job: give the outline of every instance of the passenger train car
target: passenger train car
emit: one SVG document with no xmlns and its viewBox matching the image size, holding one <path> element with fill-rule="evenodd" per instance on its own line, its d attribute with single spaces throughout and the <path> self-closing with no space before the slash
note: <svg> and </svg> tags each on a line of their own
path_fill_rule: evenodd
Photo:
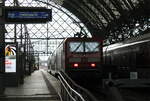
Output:
<svg viewBox="0 0 150 101">
<path fill-rule="evenodd" d="M 103 50 L 104 58 L 104 64 L 107 65 L 105 69 L 107 73 L 108 72 L 111 73 L 111 77 L 115 79 L 121 78 L 138 79 L 149 79 L 150 77 L 150 34 L 145 35 L 141 36 L 135 38 L 129 39 L 125 41 L 119 43 L 104 47 Z"/>
<path fill-rule="evenodd" d="M 95 38 L 79 38 L 73 37 L 75 38 L 68 38 L 63 41 L 57 48 L 49 58 L 49 70 L 52 74 L 56 74 L 60 71 L 64 72 L 72 78 L 79 78 L 77 79 L 86 78 L 95 78 L 100 77 L 101 71 L 102 73 L 101 65 L 103 61 L 102 56 L 103 56 L 102 51 L 102 40 Z"/>
</svg>

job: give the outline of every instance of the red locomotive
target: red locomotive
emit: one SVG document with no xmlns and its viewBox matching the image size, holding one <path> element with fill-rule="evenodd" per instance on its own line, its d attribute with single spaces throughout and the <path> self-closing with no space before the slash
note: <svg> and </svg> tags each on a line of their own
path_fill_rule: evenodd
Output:
<svg viewBox="0 0 150 101">
<path fill-rule="evenodd" d="M 102 40 L 97 38 L 78 38 L 74 37 L 76 38 L 68 38 L 63 41 L 57 48 L 49 59 L 49 68 L 51 73 L 53 74 L 57 74 L 59 70 L 64 72 L 72 78 L 93 78 L 91 79 L 95 78 L 100 77 L 101 71 L 101 65 L 103 60 L 102 57 L 103 57 L 102 52 Z"/>
</svg>

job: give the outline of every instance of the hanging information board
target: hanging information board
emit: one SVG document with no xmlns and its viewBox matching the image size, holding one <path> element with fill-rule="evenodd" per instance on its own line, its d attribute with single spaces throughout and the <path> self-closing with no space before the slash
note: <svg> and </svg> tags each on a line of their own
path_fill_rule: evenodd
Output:
<svg viewBox="0 0 150 101">
<path fill-rule="evenodd" d="M 52 9 L 47 9 L 43 7 L 5 7 L 4 10 L 4 16 L 6 23 L 20 23 L 20 24 L 24 23 L 28 24 L 33 23 L 45 23 L 49 21 L 52 21 Z"/>
</svg>

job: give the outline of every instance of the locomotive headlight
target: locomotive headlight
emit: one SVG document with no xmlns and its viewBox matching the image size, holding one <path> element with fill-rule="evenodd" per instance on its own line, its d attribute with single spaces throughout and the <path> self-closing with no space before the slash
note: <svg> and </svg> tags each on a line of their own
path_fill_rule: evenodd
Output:
<svg viewBox="0 0 150 101">
<path fill-rule="evenodd" d="M 91 63 L 91 67 L 96 67 L 96 64 L 95 63 Z"/>
<path fill-rule="evenodd" d="M 80 65 L 76 63 L 72 65 L 75 67 L 78 67 Z"/>
</svg>

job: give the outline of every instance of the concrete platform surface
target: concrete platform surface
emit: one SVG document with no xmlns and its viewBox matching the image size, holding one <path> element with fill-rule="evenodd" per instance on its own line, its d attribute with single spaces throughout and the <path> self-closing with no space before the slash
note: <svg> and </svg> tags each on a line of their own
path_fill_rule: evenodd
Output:
<svg viewBox="0 0 150 101">
<path fill-rule="evenodd" d="M 43 75 L 42 70 L 39 70 L 32 73 L 32 75 L 25 78 L 24 83 L 24 84 L 17 87 L 12 87 L 6 88 L 5 92 L 5 96 L 1 97 L 0 96 L 0 101 L 59 101 L 59 97 L 57 93 L 56 92 L 52 86 L 50 90 L 49 88 L 44 77 L 44 73 Z"/>
</svg>

